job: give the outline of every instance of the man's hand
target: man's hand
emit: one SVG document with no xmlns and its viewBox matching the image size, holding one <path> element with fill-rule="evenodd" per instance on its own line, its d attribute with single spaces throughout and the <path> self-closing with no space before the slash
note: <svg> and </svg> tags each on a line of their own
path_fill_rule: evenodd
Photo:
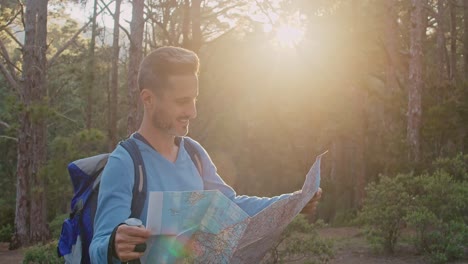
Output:
<svg viewBox="0 0 468 264">
<path fill-rule="evenodd" d="M 320 200 L 322 194 L 322 190 L 320 187 L 312 199 L 308 202 L 304 208 L 302 209 L 301 214 L 311 214 L 315 211 L 319 200 Z"/>
<path fill-rule="evenodd" d="M 144 252 L 135 252 L 135 246 L 139 244 L 145 243 L 147 239 L 151 236 L 151 232 L 143 227 L 129 226 L 124 224 L 119 226 L 116 232 L 115 241 L 115 252 L 117 256 L 122 262 L 126 262 L 132 260 L 137 259 L 143 256 Z"/>
</svg>

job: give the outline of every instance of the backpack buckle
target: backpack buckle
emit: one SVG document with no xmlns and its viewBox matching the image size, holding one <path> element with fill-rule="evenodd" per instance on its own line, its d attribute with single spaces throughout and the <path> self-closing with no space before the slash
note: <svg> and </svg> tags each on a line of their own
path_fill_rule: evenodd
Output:
<svg viewBox="0 0 468 264">
<path fill-rule="evenodd" d="M 70 214 L 70 219 L 72 219 L 76 216 L 79 216 L 81 213 L 83 209 L 84 205 L 83 200 L 81 199 L 79 200 L 78 200 L 74 207 L 72 212 Z"/>
</svg>

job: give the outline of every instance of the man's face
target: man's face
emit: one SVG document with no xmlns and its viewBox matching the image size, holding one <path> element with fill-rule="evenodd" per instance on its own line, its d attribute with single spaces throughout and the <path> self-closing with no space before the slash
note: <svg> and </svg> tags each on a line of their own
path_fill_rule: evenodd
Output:
<svg viewBox="0 0 468 264">
<path fill-rule="evenodd" d="M 173 136 L 185 136 L 188 132 L 189 120 L 195 118 L 197 114 L 196 105 L 196 99 L 198 95 L 198 78 L 194 75 L 178 75 L 174 76 L 170 76 L 168 80 L 168 86 L 157 93 L 154 93 L 155 99 L 155 104 L 151 116 L 153 127 L 163 133 Z"/>
</svg>

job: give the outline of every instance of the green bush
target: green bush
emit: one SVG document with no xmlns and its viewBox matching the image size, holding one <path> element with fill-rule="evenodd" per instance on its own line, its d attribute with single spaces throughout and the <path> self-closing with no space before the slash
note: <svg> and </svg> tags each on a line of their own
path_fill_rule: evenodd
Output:
<svg viewBox="0 0 468 264">
<path fill-rule="evenodd" d="M 302 215 L 298 215 L 288 226 L 283 232 L 275 247 L 268 253 L 264 260 L 265 263 L 280 263 L 289 262 L 295 260 L 307 259 L 308 263 L 328 263 L 334 254 L 333 249 L 333 245 L 331 240 L 321 240 L 316 229 L 324 224 L 321 221 L 314 224 L 309 224 L 305 217 Z"/>
<path fill-rule="evenodd" d="M 401 233 L 402 229 L 408 227 L 416 233 L 410 238 L 416 249 L 429 257 L 433 263 L 443 263 L 464 257 L 465 246 L 468 242 L 468 189 L 466 156 L 459 155 L 452 159 L 440 159 L 433 163 L 440 167 L 434 168 L 432 173 L 428 173 L 417 176 L 410 174 L 398 175 L 394 177 L 381 176 L 379 182 L 369 184 L 367 188 L 367 196 L 363 208 L 358 217 L 359 222 L 364 225 L 369 240 L 372 246 L 393 252 Z"/>
<path fill-rule="evenodd" d="M 13 226 L 9 224 L 0 227 L 0 242 L 10 242 L 11 240 L 12 235 L 14 230 L 13 231 Z"/>
<path fill-rule="evenodd" d="M 410 227 L 416 230 L 416 234 L 413 238 L 414 245 L 420 252 L 429 256 L 433 263 L 443 263 L 463 257 L 464 253 L 464 245 L 468 244 L 468 229 L 467 222 L 465 218 L 468 207 L 468 182 L 461 182 L 456 180 L 444 170 L 439 170 L 431 175 L 424 175 L 417 177 L 416 181 L 421 186 L 420 191 L 415 198 L 415 202 L 412 209 L 407 215 L 405 219 Z"/>
<path fill-rule="evenodd" d="M 25 251 L 25 255 L 23 260 L 23 264 L 61 264 L 65 261 L 57 256 L 57 242 L 56 240 L 44 245 L 39 245 L 33 246 L 29 248 Z"/>
<path fill-rule="evenodd" d="M 377 250 L 384 250 L 390 253 L 393 253 L 398 240 L 401 234 L 401 231 L 404 226 L 404 219 L 412 199 L 406 188 L 412 177 L 412 174 L 400 174 L 393 178 L 385 176 L 380 176 L 378 183 L 372 183 L 368 185 L 366 189 L 367 193 L 367 198 L 364 203 L 363 209 L 358 216 L 358 222 L 364 224 L 367 238 L 373 248 Z"/>
<path fill-rule="evenodd" d="M 341 210 L 343 211 L 338 211 L 333 219 L 332 224 L 330 224 L 334 227 L 347 227 L 352 226 L 356 224 L 357 210 Z"/>
<path fill-rule="evenodd" d="M 464 155 L 460 153 L 453 158 L 440 158 L 433 162 L 433 169 L 434 171 L 438 170 L 442 170 L 446 172 L 452 176 L 455 180 L 462 181 L 468 181 L 468 154 Z"/>
</svg>

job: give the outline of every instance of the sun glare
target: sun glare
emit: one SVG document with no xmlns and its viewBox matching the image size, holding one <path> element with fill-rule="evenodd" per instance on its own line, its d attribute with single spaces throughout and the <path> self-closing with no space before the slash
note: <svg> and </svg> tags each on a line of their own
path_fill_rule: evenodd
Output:
<svg viewBox="0 0 468 264">
<path fill-rule="evenodd" d="M 276 31 L 276 39 L 281 46 L 285 47 L 289 47 L 291 48 L 298 44 L 302 39 L 304 35 L 304 31 L 301 29 L 297 27 L 289 25 L 281 25 Z"/>
</svg>

